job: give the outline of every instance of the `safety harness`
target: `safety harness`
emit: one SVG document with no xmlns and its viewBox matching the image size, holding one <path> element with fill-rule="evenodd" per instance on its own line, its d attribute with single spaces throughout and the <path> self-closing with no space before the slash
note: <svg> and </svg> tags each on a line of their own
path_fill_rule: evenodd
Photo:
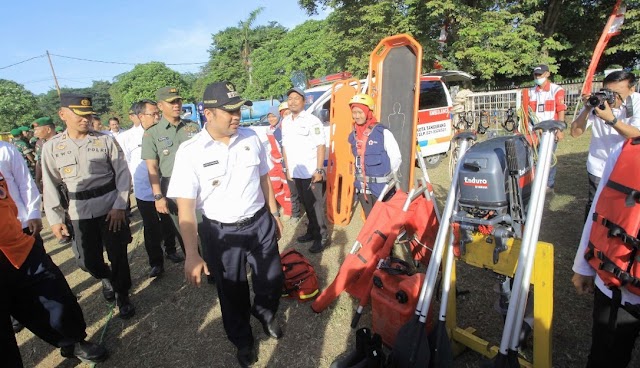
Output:
<svg viewBox="0 0 640 368">
<path fill-rule="evenodd" d="M 592 219 L 593 223 L 587 248 L 584 257 L 595 270 L 606 286 L 612 290 L 612 305 L 609 323 L 611 328 L 614 328 L 618 308 L 621 304 L 621 293 L 620 288 L 624 287 L 633 294 L 640 295 L 640 241 L 639 236 L 640 224 L 640 170 L 640 138 L 626 140 L 619 157 L 606 184 L 603 188 L 598 199 Z M 634 307 L 629 304 L 625 309 Z"/>
</svg>

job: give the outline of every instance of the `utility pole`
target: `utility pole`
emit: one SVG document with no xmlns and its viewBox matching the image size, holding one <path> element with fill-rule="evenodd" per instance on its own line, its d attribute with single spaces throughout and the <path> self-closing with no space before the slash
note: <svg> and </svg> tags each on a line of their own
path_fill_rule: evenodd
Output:
<svg viewBox="0 0 640 368">
<path fill-rule="evenodd" d="M 60 96 L 60 88 L 58 82 L 50 56 L 48 49 L 46 52 L 48 59 L 52 72 L 56 87 L 58 94 L 59 98 Z"/>
</svg>

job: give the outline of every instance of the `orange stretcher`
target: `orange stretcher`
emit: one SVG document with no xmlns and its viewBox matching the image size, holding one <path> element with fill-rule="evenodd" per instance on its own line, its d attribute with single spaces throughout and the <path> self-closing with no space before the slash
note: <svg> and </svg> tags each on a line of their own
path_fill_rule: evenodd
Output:
<svg viewBox="0 0 640 368">
<path fill-rule="evenodd" d="M 355 79 L 349 79 L 336 82 L 332 86 L 331 108 L 330 115 L 330 139 L 327 169 L 326 204 L 328 220 L 337 225 L 348 225 L 352 217 L 355 175 L 354 170 L 354 159 L 348 139 L 349 134 L 353 131 L 353 121 L 349 104 L 350 99 L 361 90 L 360 80 Z"/>
<path fill-rule="evenodd" d="M 402 163 L 398 171 L 398 175 L 401 189 L 408 192 L 414 183 L 414 158 L 416 154 L 417 130 L 422 54 L 422 46 L 408 34 L 399 34 L 382 39 L 371 54 L 368 81 L 368 93 L 375 101 L 374 113 L 379 123 L 385 125 L 393 134 L 400 148 L 402 159 Z"/>
</svg>

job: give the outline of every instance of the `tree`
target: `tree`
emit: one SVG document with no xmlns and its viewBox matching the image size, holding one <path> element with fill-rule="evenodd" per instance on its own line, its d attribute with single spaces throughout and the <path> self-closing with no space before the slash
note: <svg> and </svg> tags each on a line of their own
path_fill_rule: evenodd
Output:
<svg viewBox="0 0 640 368">
<path fill-rule="evenodd" d="M 187 91 L 187 86 L 179 73 L 167 67 L 164 63 L 158 62 L 151 62 L 149 63 L 136 65 L 133 70 L 119 75 L 114 78 L 114 82 L 109 89 L 112 103 L 111 110 L 123 117 L 127 115 L 129 109 L 133 102 L 143 99 L 155 99 L 155 94 L 158 89 L 168 86 L 176 87 L 180 92 Z"/>
<path fill-rule="evenodd" d="M 208 63 L 203 69 L 202 74 L 205 75 L 194 84 L 194 92 L 195 96 L 201 96 L 207 84 L 217 81 L 229 81 L 235 84 L 239 92 L 246 97 L 255 97 L 255 87 L 248 88 L 258 78 L 252 74 L 250 85 L 249 73 L 242 54 L 246 47 L 250 50 L 256 50 L 273 40 L 280 40 L 287 32 L 286 28 L 274 21 L 248 30 L 248 38 L 243 30 L 251 19 L 240 23 L 239 27 L 230 27 L 212 35 L 212 45 L 210 49 L 210 59 Z M 248 59 L 253 68 L 255 63 L 251 54 Z M 249 41 L 247 45 L 245 39 Z M 248 90 L 250 94 L 244 92 Z"/>
<path fill-rule="evenodd" d="M 242 49 L 241 54 L 243 63 L 248 76 L 248 85 L 251 86 L 253 82 L 252 77 L 252 70 L 251 55 L 252 49 L 251 45 L 252 41 L 250 36 L 253 30 L 251 28 L 257 17 L 265 8 L 261 7 L 254 10 L 250 13 L 248 19 L 239 23 L 239 25 L 242 30 Z"/>
<path fill-rule="evenodd" d="M 335 58 L 331 53 L 329 45 L 333 43 L 327 27 L 327 21 L 309 20 L 291 30 L 280 39 L 275 39 L 255 50 L 252 55 L 254 65 L 255 83 L 247 89 L 247 96 L 254 98 L 276 98 L 282 96 L 292 85 L 290 78 L 293 71 L 303 71 L 308 78 L 325 75 L 329 73 L 338 71 L 335 62 Z"/>
<path fill-rule="evenodd" d="M 28 125 L 35 119 L 38 114 L 37 102 L 35 96 L 22 85 L 10 80 L 0 79 L 0 131 L 6 132 L 18 126 L 24 125 Z"/>
</svg>

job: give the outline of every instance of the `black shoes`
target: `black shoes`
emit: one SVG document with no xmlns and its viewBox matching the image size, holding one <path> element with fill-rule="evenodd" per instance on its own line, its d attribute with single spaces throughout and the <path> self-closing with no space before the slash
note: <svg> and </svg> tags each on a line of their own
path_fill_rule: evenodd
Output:
<svg viewBox="0 0 640 368">
<path fill-rule="evenodd" d="M 255 346 L 247 346 L 249 347 L 238 348 L 237 353 L 237 358 L 239 363 L 242 368 L 246 368 L 251 366 L 258 361 L 257 355 L 255 351 Z"/>
<path fill-rule="evenodd" d="M 154 278 L 158 277 L 164 273 L 164 267 L 162 266 L 153 266 L 151 269 L 149 276 L 149 278 Z"/>
<path fill-rule="evenodd" d="M 102 362 L 106 360 L 108 356 L 108 352 L 103 346 L 86 341 L 82 341 L 73 345 L 61 347 L 60 352 L 63 357 L 67 358 L 71 358 L 75 357 L 86 363 L 92 364 Z"/>
<path fill-rule="evenodd" d="M 306 234 L 296 238 L 297 242 L 302 243 L 310 242 L 316 239 L 316 237 L 312 234 Z"/>
<path fill-rule="evenodd" d="M 120 318 L 124 319 L 128 319 L 135 315 L 135 309 L 134 305 L 130 301 L 128 295 L 125 293 L 116 293 L 116 302 L 119 310 L 119 314 Z"/>
<path fill-rule="evenodd" d="M 15 334 L 19 333 L 23 328 L 24 330 L 24 325 L 23 325 L 17 320 L 12 316 L 10 317 L 12 325 L 12 327 Z"/>
<path fill-rule="evenodd" d="M 166 258 L 173 262 L 174 263 L 179 263 L 184 261 L 184 257 L 183 257 L 175 252 L 174 253 L 168 254 L 166 254 Z"/>
<path fill-rule="evenodd" d="M 330 242 L 328 238 L 323 238 L 320 240 L 314 240 L 314 244 L 310 247 L 309 251 L 312 253 L 319 253 L 323 251 L 329 244 Z"/>
<path fill-rule="evenodd" d="M 283 336 L 283 332 L 281 328 L 278 323 L 276 318 L 272 318 L 272 320 L 267 322 L 259 319 L 262 325 L 264 333 L 268 336 L 273 337 L 271 338 L 279 339 Z"/>
<path fill-rule="evenodd" d="M 109 302 L 113 302 L 115 299 L 115 292 L 111 283 L 109 279 L 101 279 L 102 283 L 102 293 L 105 300 Z"/>
<path fill-rule="evenodd" d="M 263 318 L 260 314 L 259 315 L 253 307 L 251 313 L 262 325 L 264 331 L 266 335 L 274 338 L 279 340 L 283 336 L 283 332 L 275 316 L 268 321 Z"/>
</svg>

